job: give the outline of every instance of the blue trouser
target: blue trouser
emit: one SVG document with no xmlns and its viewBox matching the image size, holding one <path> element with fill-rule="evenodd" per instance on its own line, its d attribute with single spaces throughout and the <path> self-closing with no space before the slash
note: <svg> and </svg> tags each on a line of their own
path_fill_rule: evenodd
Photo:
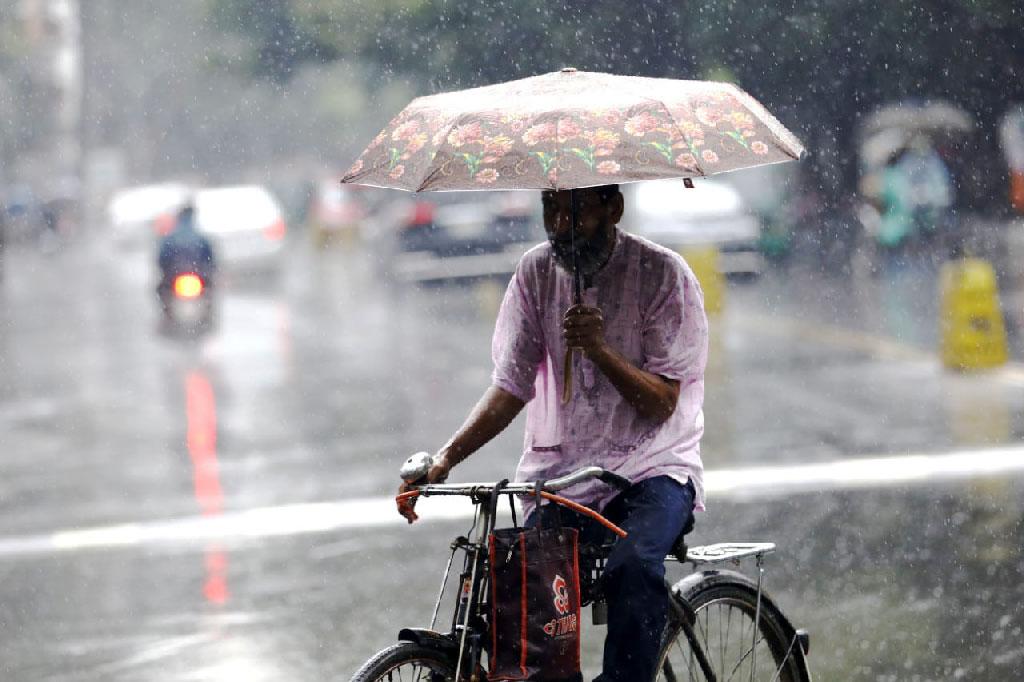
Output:
<svg viewBox="0 0 1024 682">
<path fill-rule="evenodd" d="M 629 536 L 616 542 L 607 561 L 604 574 L 604 590 L 608 605 L 608 631 L 605 643 L 602 673 L 594 682 L 646 682 L 654 680 L 662 634 L 667 624 L 669 604 L 664 579 L 665 574 L 664 559 L 682 531 L 692 520 L 695 493 L 692 481 L 684 486 L 666 475 L 641 481 L 617 496 L 601 513 L 624 529 Z M 594 520 L 549 503 L 541 508 L 545 526 L 555 523 L 550 514 L 558 513 L 562 524 L 579 529 L 581 543 L 600 543 L 609 532 Z M 528 527 L 537 525 L 538 514 L 534 513 L 525 521 Z"/>
</svg>

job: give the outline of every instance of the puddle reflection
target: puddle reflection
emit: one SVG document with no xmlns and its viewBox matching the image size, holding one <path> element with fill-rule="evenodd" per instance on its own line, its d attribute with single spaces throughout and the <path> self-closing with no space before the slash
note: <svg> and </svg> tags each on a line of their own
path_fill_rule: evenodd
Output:
<svg viewBox="0 0 1024 682">
<path fill-rule="evenodd" d="M 998 445 L 1012 442 L 1014 417 L 1011 413 L 1012 397 L 1004 387 L 993 385 L 982 376 L 948 374 L 944 379 L 945 388 L 944 398 L 949 435 L 953 445 Z"/>
</svg>

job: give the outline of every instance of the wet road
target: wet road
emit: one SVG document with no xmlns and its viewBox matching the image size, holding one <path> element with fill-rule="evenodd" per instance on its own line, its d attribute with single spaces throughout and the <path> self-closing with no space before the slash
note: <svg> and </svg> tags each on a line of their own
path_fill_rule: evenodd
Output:
<svg viewBox="0 0 1024 682">
<path fill-rule="evenodd" d="M 274 278 L 232 277 L 224 285 L 218 330 L 196 343 L 158 335 L 149 268 L 141 256 L 115 257 L 99 245 L 9 259 L 2 292 L 0 415 L 4 455 L 0 480 L 0 565 L 5 598 L 0 610 L 0 669 L 4 680 L 199 680 L 344 679 L 375 649 L 392 641 L 398 626 L 428 621 L 447 539 L 465 528 L 462 520 L 434 520 L 410 529 L 391 521 L 383 498 L 393 490 L 397 463 L 411 451 L 437 447 L 458 424 L 489 379 L 489 334 L 502 286 L 395 288 L 375 279 L 372 263 L 356 251 L 313 252 L 297 241 L 284 271 Z M 814 665 L 820 679 L 1018 679 L 1024 671 L 1021 624 L 1023 461 L 1024 373 L 1019 366 L 968 377 L 943 372 L 934 355 L 934 306 L 928 269 L 861 286 L 796 271 L 730 290 L 725 314 L 714 321 L 707 385 L 705 463 L 720 475 L 709 513 L 700 519 L 694 541 L 767 539 L 782 548 L 769 565 L 769 586 L 793 619 L 813 632 Z M 517 456 L 522 425 L 517 424 L 458 471 L 463 480 L 509 475 Z M 892 457 L 852 470 L 828 465 L 848 457 Z M 591 631 L 588 662 L 594 663 L 600 631 Z"/>
</svg>

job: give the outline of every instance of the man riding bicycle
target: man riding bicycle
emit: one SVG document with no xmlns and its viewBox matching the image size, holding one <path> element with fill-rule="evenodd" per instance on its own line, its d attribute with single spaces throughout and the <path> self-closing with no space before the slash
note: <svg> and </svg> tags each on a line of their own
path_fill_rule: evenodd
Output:
<svg viewBox="0 0 1024 682">
<path fill-rule="evenodd" d="M 462 426 L 436 454 L 427 482 L 444 481 L 451 469 L 497 435 L 527 406 L 524 452 L 516 472 L 517 481 L 551 479 L 592 463 L 634 481 L 624 493 L 594 479 L 564 492 L 563 496 L 599 511 L 629 533 L 615 544 L 605 568 L 603 588 L 608 605 L 608 632 L 599 682 L 630 682 L 653 679 L 668 610 L 663 561 L 681 533 L 691 525 L 693 511 L 703 509 L 702 465 L 698 448 L 703 431 L 704 372 L 707 355 L 707 325 L 701 288 L 681 256 L 616 228 L 624 210 L 624 199 L 616 184 L 576 191 L 579 220 L 572 238 L 570 191 L 542 192 L 544 223 L 549 241 L 530 250 L 521 260 L 502 301 L 492 343 L 493 381 Z M 600 536 L 601 530 L 586 517 L 548 505 L 544 514 L 561 513 L 562 523 L 580 528 L 582 543 Z M 573 260 L 584 278 L 583 304 L 573 305 Z M 577 349 L 573 373 L 563 376 L 561 360 L 568 349 Z M 399 510 L 411 523 L 417 518 L 411 501 L 400 503 Z M 540 522 L 530 502 L 524 500 L 530 526 Z M 572 381 L 570 400 L 562 401 L 565 376 Z"/>
</svg>

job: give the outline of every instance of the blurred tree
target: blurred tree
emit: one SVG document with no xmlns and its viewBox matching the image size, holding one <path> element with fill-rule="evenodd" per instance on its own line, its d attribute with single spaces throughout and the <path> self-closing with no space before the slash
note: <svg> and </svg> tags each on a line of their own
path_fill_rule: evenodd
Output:
<svg viewBox="0 0 1024 682">
<path fill-rule="evenodd" d="M 349 81 L 363 83 L 369 78 L 360 70 L 339 61 L 324 67 L 311 51 L 285 50 L 261 63 L 268 69 L 277 69 L 277 77 L 257 65 L 254 40 L 240 33 L 224 31 L 231 15 L 217 15 L 208 0 L 185 0 L 175 4 L 160 0 L 90 0 L 82 5 L 86 97 L 85 136 L 90 149 L 120 149 L 124 154 L 127 172 L 132 183 L 172 178 L 213 182 L 236 182 L 247 176 L 264 180 L 286 173 L 301 173 L 299 163 L 322 168 L 347 151 L 349 142 L 367 131 L 353 125 L 352 105 L 360 103 L 363 87 L 350 87 Z M 272 25 L 273 13 L 262 14 L 269 3 L 247 3 L 266 23 L 244 24 L 252 30 Z M 268 42 L 278 29 L 265 28 Z"/>
<path fill-rule="evenodd" d="M 304 15 L 316 10 L 326 9 L 330 3 L 295 3 L 289 0 L 266 0 L 256 3 L 245 0 L 223 0 L 214 4 L 211 8 L 216 27 L 225 32 L 242 33 L 251 38 L 253 48 L 246 57 L 245 64 L 252 73 L 272 79 L 280 83 L 295 75 L 297 67 L 309 61 L 325 61 L 335 58 L 338 54 L 334 43 L 318 39 L 304 20 Z"/>
<path fill-rule="evenodd" d="M 0 0 L 0 118 L 4 123 L 0 128 L 0 189 L 5 184 L 9 165 L 13 162 L 15 142 L 15 118 L 18 108 L 15 104 L 15 50 L 17 33 L 13 25 L 14 9 L 14 0 Z"/>
<path fill-rule="evenodd" d="M 39 48 L 39 35 L 28 36 L 25 23 L 22 3 L 17 0 L 0 0 L 0 122 L 0 183 L 18 181 L 19 167 L 26 159 L 28 151 L 40 144 L 53 129 L 56 119 L 53 103 L 55 93 L 52 80 L 43 66 Z"/>
<path fill-rule="evenodd" d="M 1009 101 L 1024 99 L 1024 81 L 1017 76 L 1024 68 L 1024 8 L 1011 0 L 818 0 L 808 3 L 774 0 L 753 5 L 729 0 L 685 6 L 666 0 L 627 4 L 614 0 L 522 0 L 516 3 L 456 2 L 449 0 L 280 0 L 264 3 L 258 12 L 239 0 L 210 0 L 219 16 L 236 18 L 222 25 L 247 37 L 254 73 L 277 80 L 306 60 L 372 64 L 379 79 L 405 80 L 422 93 L 499 81 L 553 70 L 563 66 L 656 76 L 697 77 L 726 72 L 773 110 L 803 138 L 812 154 L 807 169 L 828 198 L 837 199 L 855 187 L 857 129 L 861 118 L 880 104 L 912 98 L 944 98 L 967 109 L 979 120 L 981 132 L 976 141 L 979 162 L 994 157 L 994 122 Z M 977 201 L 987 199 L 986 181 L 978 179 Z M 976 171 L 990 177 L 997 168 Z M 285 55 L 276 61 L 266 55 Z"/>
</svg>

